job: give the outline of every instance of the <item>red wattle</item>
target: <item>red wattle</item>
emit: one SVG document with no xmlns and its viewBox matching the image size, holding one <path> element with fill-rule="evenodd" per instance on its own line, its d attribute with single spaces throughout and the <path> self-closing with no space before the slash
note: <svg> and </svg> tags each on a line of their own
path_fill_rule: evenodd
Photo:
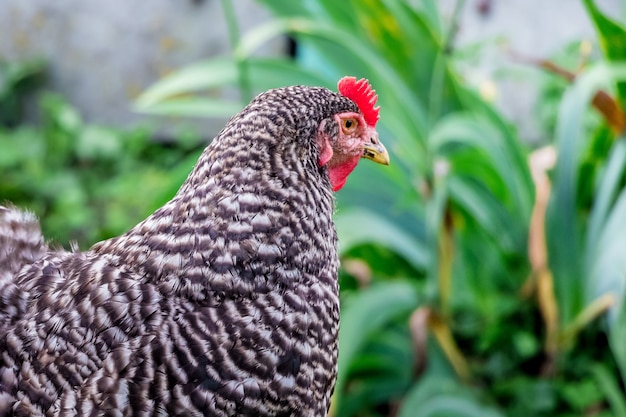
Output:
<svg viewBox="0 0 626 417">
<path fill-rule="evenodd" d="M 332 187 L 335 192 L 341 189 L 345 184 L 348 176 L 355 168 L 360 160 L 360 156 L 356 156 L 356 157 L 349 159 L 341 164 L 334 166 L 329 166 L 328 169 L 330 180 Z"/>
</svg>

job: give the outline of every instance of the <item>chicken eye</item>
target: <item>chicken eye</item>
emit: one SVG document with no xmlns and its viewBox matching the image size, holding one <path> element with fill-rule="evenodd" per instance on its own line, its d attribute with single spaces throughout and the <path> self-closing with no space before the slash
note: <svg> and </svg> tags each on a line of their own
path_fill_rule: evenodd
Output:
<svg viewBox="0 0 626 417">
<path fill-rule="evenodd" d="M 342 129 L 346 132 L 353 132 L 356 128 L 358 124 L 357 120 L 353 118 L 342 119 Z"/>
</svg>

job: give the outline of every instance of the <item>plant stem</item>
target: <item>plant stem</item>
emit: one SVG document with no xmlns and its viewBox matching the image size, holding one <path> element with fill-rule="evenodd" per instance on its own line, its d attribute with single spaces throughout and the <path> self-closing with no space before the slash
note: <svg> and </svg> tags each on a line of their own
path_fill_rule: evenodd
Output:
<svg viewBox="0 0 626 417">
<path fill-rule="evenodd" d="M 439 265 L 438 269 L 439 291 L 439 297 L 441 313 L 447 317 L 449 310 L 449 302 L 452 290 L 452 269 L 454 253 L 454 228 L 452 214 L 447 204 L 444 210 L 438 243 L 438 259 Z"/>
</svg>

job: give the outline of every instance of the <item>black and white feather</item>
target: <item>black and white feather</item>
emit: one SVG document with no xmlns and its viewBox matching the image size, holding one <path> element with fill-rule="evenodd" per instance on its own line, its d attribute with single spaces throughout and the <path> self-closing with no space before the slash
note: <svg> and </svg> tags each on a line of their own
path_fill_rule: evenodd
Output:
<svg viewBox="0 0 626 417">
<path fill-rule="evenodd" d="M 34 216 L 12 208 L 0 207 L 0 415 L 5 416 L 175 416 L 326 416 L 336 376 L 337 339 L 339 316 L 336 235 L 331 218 L 334 202 L 327 172 L 317 164 L 319 152 L 314 137 L 321 122 L 342 111 L 359 111 L 353 101 L 324 88 L 290 87 L 270 91 L 257 97 L 223 129 L 205 151 L 175 198 L 124 235 L 98 243 L 86 252 L 53 252 L 45 244 Z"/>
</svg>

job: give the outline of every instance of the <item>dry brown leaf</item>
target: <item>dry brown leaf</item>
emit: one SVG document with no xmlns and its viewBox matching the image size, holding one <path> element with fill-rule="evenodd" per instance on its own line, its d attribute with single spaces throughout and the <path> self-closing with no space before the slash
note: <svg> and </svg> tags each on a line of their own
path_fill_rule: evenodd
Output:
<svg viewBox="0 0 626 417">
<path fill-rule="evenodd" d="M 558 305 L 554 294 L 553 277 L 548 265 L 548 255 L 545 234 L 545 217 L 551 190 L 551 184 L 547 172 L 555 166 L 557 157 L 556 151 L 553 145 L 538 149 L 529 156 L 529 164 L 533 181 L 535 185 L 535 202 L 531 216 L 528 245 L 529 259 L 532 270 L 532 277 L 527 281 L 532 283 L 532 288 L 536 289 L 539 308 L 545 324 L 546 333 L 545 350 L 548 356 L 548 363 L 550 363 L 558 348 Z M 522 291 L 528 291 L 529 283 L 522 286 Z"/>
<path fill-rule="evenodd" d="M 428 337 L 428 324 L 431 311 L 429 307 L 420 307 L 413 312 L 409 321 L 409 326 L 412 338 L 416 361 L 415 370 L 415 375 L 421 375 L 426 368 L 428 357 L 427 343 Z"/>
<path fill-rule="evenodd" d="M 623 110 L 620 106 L 617 100 L 604 90 L 598 90 L 595 94 L 592 100 L 593 107 L 601 114 L 616 136 L 620 135 L 626 129 L 626 117 Z M 535 59 L 527 57 L 517 53 L 510 53 L 516 59 L 535 66 L 562 77 L 571 83 L 576 80 L 577 74 L 562 67 L 551 61 L 543 59 Z"/>
<path fill-rule="evenodd" d="M 557 157 L 555 148 L 552 146 L 547 146 L 534 151 L 529 158 L 529 163 L 531 174 L 535 187 L 535 202 L 531 216 L 529 232 L 528 247 L 529 259 L 533 272 L 536 273 L 548 267 L 548 257 L 545 236 L 545 216 L 551 190 L 551 184 L 547 172 L 555 166 Z"/>
</svg>

